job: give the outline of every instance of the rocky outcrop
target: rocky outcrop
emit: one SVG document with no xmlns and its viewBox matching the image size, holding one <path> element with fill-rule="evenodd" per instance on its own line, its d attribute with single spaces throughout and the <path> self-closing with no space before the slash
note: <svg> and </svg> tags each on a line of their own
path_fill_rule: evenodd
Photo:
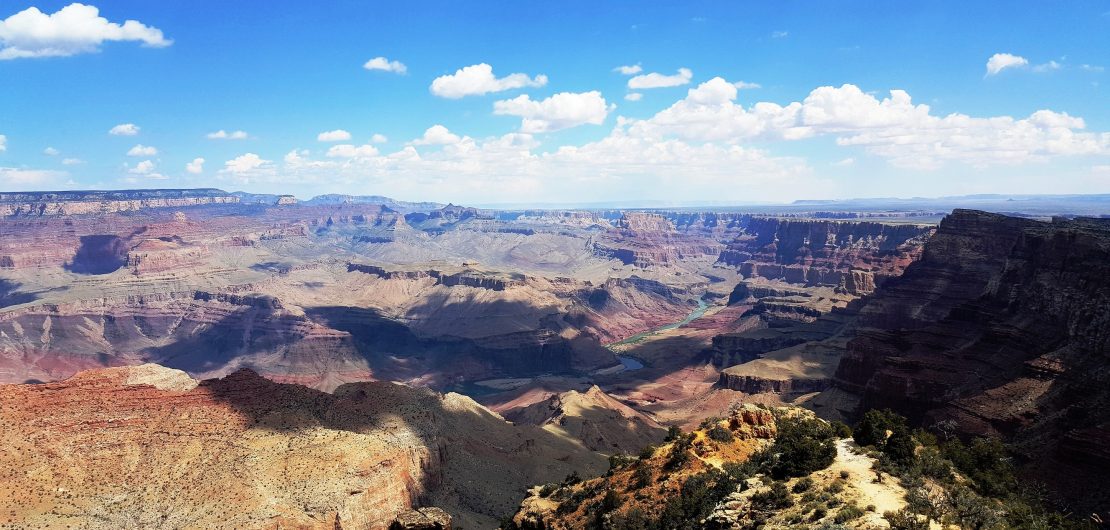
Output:
<svg viewBox="0 0 1110 530">
<path fill-rule="evenodd" d="M 238 203 L 240 199 L 217 189 L 192 189 L 188 190 L 145 190 L 62 192 L 24 193 L 0 193 L 0 217 L 26 217 L 88 215 L 135 211 L 154 208 L 171 208 Z"/>
<path fill-rule="evenodd" d="M 389 526 L 389 530 L 451 530 L 451 518 L 449 514 L 440 508 L 432 507 L 425 507 L 407 511 L 398 515 Z"/>
<path fill-rule="evenodd" d="M 885 280 L 898 276 L 905 267 L 919 256 L 921 247 L 932 231 L 930 226 L 906 224 L 886 224 L 874 222 L 851 222 L 747 217 L 741 224 L 744 231 L 719 254 L 719 263 L 736 267 L 746 278 L 762 278 L 798 284 L 831 286 L 849 294 L 860 295 L 869 293 Z"/>
<path fill-rule="evenodd" d="M 398 522 L 405 528 L 450 528 L 451 518 L 461 518 L 474 527 L 488 527 L 520 502 L 525 485 L 556 480 L 571 472 L 596 473 L 603 469 L 602 459 L 540 429 L 514 426 L 467 398 L 389 383 L 361 383 L 341 386 L 332 394 L 272 382 L 244 370 L 222 379 L 196 382 L 180 371 L 149 365 L 85 372 L 60 383 L 0 386 L 0 445 L 10 450 L 0 451 L 0 503 L 6 507 L 0 521 L 30 527 L 84 526 L 122 528 L 296 528 L 317 529 L 352 528 L 385 529 Z"/>
<path fill-rule="evenodd" d="M 579 440 L 590 449 L 608 454 L 617 453 L 635 453 L 645 446 L 661 442 L 666 432 L 664 428 L 647 416 L 623 404 L 594 385 L 584 393 L 572 390 L 531 405 L 504 413 L 506 419 L 518 424 L 539 426 L 565 437 Z"/>
</svg>

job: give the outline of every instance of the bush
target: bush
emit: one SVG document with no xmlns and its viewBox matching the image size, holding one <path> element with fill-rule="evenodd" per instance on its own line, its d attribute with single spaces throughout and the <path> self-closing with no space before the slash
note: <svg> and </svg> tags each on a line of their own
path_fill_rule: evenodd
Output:
<svg viewBox="0 0 1110 530">
<path fill-rule="evenodd" d="M 771 473 L 777 478 L 806 476 L 831 465 L 836 455 L 836 450 L 834 434 L 830 426 L 822 421 L 809 418 L 783 418 L 779 424 L 779 431 L 772 451 L 778 453 L 778 457 L 772 466 Z"/>
<path fill-rule="evenodd" d="M 707 436 L 714 441 L 725 443 L 733 441 L 733 433 L 726 427 L 718 424 L 714 426 L 707 432 Z"/>
<path fill-rule="evenodd" d="M 807 491 L 811 489 L 814 483 L 815 482 L 811 478 L 807 476 L 800 479 L 793 485 L 792 489 L 793 493 L 799 494 Z"/>
<path fill-rule="evenodd" d="M 861 446 L 872 446 L 881 447 L 887 440 L 887 431 L 894 431 L 899 427 L 906 428 L 905 418 L 888 409 L 883 410 L 871 410 L 865 413 L 858 425 L 853 430 L 853 439 Z"/>
<path fill-rule="evenodd" d="M 543 485 L 539 491 L 539 496 L 544 498 L 548 497 L 560 487 L 556 484 L 552 483 L 548 483 Z"/>
<path fill-rule="evenodd" d="M 915 456 L 916 443 L 910 431 L 904 426 L 900 425 L 896 425 L 889 436 L 882 445 L 882 452 L 895 464 L 902 467 L 907 467 L 913 464 Z"/>
<path fill-rule="evenodd" d="M 634 488 L 640 489 L 650 485 L 652 481 L 653 475 L 651 467 L 641 464 L 636 469 L 634 473 Z"/>
<path fill-rule="evenodd" d="M 601 506 L 600 507 L 601 513 L 606 513 L 611 512 L 621 507 L 624 502 L 620 494 L 613 489 L 608 489 L 601 502 Z"/>
<path fill-rule="evenodd" d="M 666 434 L 665 441 L 670 442 L 676 440 L 683 435 L 683 431 L 679 427 L 675 426 L 669 426 Z"/>
<path fill-rule="evenodd" d="M 638 456 L 641 461 L 649 459 L 653 457 L 657 449 L 655 445 L 648 445 L 641 449 Z"/>
<path fill-rule="evenodd" d="M 995 497 L 1002 497 L 1016 490 L 1016 481 L 1013 467 L 1005 447 L 999 440 L 978 438 L 967 447 L 957 439 L 944 445 L 943 454 L 956 466 L 958 470 L 973 482 L 977 491 L 984 495 Z"/>
<path fill-rule="evenodd" d="M 840 510 L 834 518 L 834 522 L 839 524 L 857 519 L 865 513 L 859 507 L 854 504 L 848 504 Z"/>
<path fill-rule="evenodd" d="M 930 526 L 928 521 L 923 520 L 916 515 L 904 509 L 896 512 L 885 512 L 883 516 L 890 525 L 891 530 L 929 530 Z"/>
<path fill-rule="evenodd" d="M 837 438 L 850 438 L 853 436 L 853 432 L 852 428 L 845 423 L 841 421 L 831 421 L 831 426 L 836 434 Z"/>
<path fill-rule="evenodd" d="M 770 489 L 753 494 L 750 498 L 753 510 L 772 511 L 784 509 L 794 505 L 790 493 L 783 482 L 775 482 Z"/>
</svg>

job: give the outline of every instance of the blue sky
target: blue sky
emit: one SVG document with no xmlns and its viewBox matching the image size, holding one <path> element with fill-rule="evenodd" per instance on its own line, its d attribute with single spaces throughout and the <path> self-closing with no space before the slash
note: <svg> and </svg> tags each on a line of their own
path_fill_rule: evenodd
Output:
<svg viewBox="0 0 1110 530">
<path fill-rule="evenodd" d="M 1110 193 L 1110 1 L 996 3 L 760 2 L 409 2 L 397 3 L 273 1 L 266 4 L 206 1 L 113 1 L 73 7 L 67 2 L 0 2 L 0 190 L 209 186 L 303 196 L 339 192 L 482 204 L 660 200 L 678 203 L 775 201 L 872 196 L 933 196 L 970 193 Z M 363 67 L 379 56 L 384 70 Z M 221 131 L 246 138 L 208 138 Z M 322 142 L 320 132 L 346 131 Z M 616 71 L 619 66 L 637 66 L 635 74 Z"/>
</svg>

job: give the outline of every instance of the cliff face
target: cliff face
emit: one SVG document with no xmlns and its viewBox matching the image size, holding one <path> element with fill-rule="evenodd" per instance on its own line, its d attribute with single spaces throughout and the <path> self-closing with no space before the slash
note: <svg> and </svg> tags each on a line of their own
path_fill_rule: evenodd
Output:
<svg viewBox="0 0 1110 530">
<path fill-rule="evenodd" d="M 868 294 L 888 278 L 898 276 L 905 267 L 920 255 L 920 247 L 932 231 L 932 227 L 907 224 L 896 225 L 871 222 L 848 222 L 813 220 L 797 220 L 752 217 L 743 219 L 743 232 L 720 253 L 719 263 L 737 267 L 745 277 L 778 280 L 798 284 L 831 286 L 854 295 Z"/>
<path fill-rule="evenodd" d="M 436 505 L 476 527 L 493 525 L 493 518 L 509 511 L 520 501 L 525 485 L 560 479 L 571 471 L 600 472 L 601 459 L 540 429 L 513 426 L 467 398 L 454 394 L 443 395 L 390 383 L 361 383 L 341 386 L 332 394 L 271 382 L 247 371 L 199 383 L 181 372 L 152 365 L 91 371 L 56 384 L 0 386 L 0 446 L 10 449 L 0 453 L 0 503 L 6 507 L 0 521 L 27 526 L 84 526 L 126 528 L 387 528 L 394 518 L 415 506 Z"/>
<path fill-rule="evenodd" d="M 1110 224 L 1104 220 L 1057 220 L 1047 223 L 959 209 L 943 220 L 920 261 L 910 266 L 902 277 L 886 283 L 860 311 L 857 336 L 851 340 L 836 372 L 836 386 L 861 396 L 861 409 L 891 407 L 926 425 L 943 425 L 964 433 L 1001 435 L 1013 441 L 1033 461 L 1056 462 L 1061 466 L 1080 465 L 1089 471 L 1110 469 L 1110 464 L 1091 439 L 1110 440 L 1110 389 L 1104 383 L 1110 376 L 1110 238 Z M 1081 472 L 1071 480 L 1083 484 Z"/>
</svg>

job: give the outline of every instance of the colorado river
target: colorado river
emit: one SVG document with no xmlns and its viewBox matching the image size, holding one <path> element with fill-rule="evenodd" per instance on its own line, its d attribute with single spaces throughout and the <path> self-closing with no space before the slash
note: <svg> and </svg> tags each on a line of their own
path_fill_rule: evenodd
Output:
<svg viewBox="0 0 1110 530">
<path fill-rule="evenodd" d="M 631 336 L 623 340 L 605 345 L 611 350 L 618 347 L 636 344 L 658 333 L 679 328 L 703 316 L 710 306 L 704 299 L 698 299 L 698 306 L 682 320 L 654 328 Z M 643 362 L 632 357 L 618 355 L 618 358 L 623 365 L 625 370 L 636 370 L 644 367 Z"/>
</svg>

